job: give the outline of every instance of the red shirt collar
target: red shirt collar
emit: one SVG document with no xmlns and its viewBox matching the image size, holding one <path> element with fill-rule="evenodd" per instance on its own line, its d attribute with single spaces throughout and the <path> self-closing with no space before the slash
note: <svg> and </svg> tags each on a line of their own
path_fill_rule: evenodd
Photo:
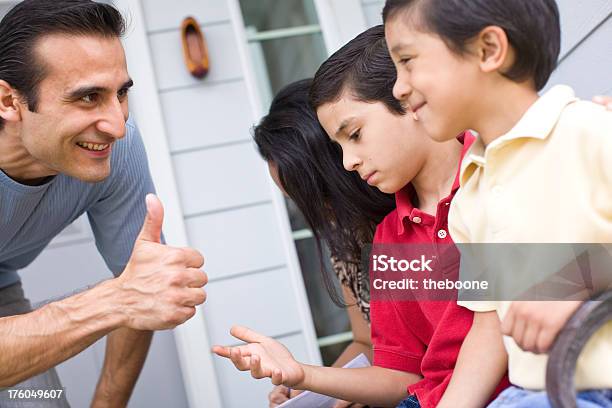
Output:
<svg viewBox="0 0 612 408">
<path fill-rule="evenodd" d="M 413 186 L 410 183 L 395 194 L 397 214 L 398 214 L 398 231 L 400 235 L 404 233 L 404 219 L 412 220 L 412 215 L 415 210 L 413 203 L 416 197 L 416 193 Z M 460 187 L 460 176 L 461 162 L 469 148 L 476 139 L 474 135 L 469 131 L 465 131 L 458 135 L 457 139 L 463 146 L 461 154 L 461 159 L 457 167 L 457 171 L 450 196 L 453 196 Z"/>
</svg>

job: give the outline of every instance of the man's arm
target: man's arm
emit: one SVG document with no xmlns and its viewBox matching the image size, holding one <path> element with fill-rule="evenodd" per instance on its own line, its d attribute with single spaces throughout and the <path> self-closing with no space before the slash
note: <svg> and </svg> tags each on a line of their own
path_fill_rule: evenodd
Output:
<svg viewBox="0 0 612 408">
<path fill-rule="evenodd" d="M 121 276 L 101 283 L 89 290 L 59 301 L 51 303 L 29 314 L 0 318 L 0 387 L 9 387 L 42 372 L 75 355 L 109 332 L 122 327 L 140 330 L 160 330 L 173 328 L 195 315 L 195 306 L 204 302 L 206 295 L 202 287 L 208 282 L 205 273 L 201 270 L 204 260 L 199 252 L 188 248 L 173 248 L 160 243 L 163 209 L 160 202 L 153 196 L 147 196 L 147 215 L 128 264 Z"/>
<path fill-rule="evenodd" d="M 507 354 L 504 347 L 501 332 L 499 319 L 495 311 L 475 312 L 474 317 L 474 322 L 462 345 L 450 382 L 438 406 L 439 408 L 484 407 L 491 397 L 504 376 L 507 369 Z"/>
<path fill-rule="evenodd" d="M 143 331 L 126 328 L 120 328 L 110 333 L 107 338 L 105 360 L 101 375 L 93 398 L 92 407 L 98 408 L 107 407 L 126 407 L 136 382 L 144 364 L 153 334 L 153 331 Z"/>
<path fill-rule="evenodd" d="M 115 297 L 115 292 L 111 281 L 106 281 L 89 290 L 57 302 L 50 303 L 39 309 L 27 314 L 0 318 L 0 387 L 9 387 L 40 373 L 75 355 L 109 332 L 125 323 L 125 318 L 121 310 L 121 306 Z"/>
</svg>

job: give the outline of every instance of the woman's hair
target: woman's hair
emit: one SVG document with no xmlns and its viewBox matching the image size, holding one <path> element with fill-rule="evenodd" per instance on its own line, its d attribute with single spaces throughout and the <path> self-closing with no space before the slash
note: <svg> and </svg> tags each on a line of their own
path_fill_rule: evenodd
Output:
<svg viewBox="0 0 612 408">
<path fill-rule="evenodd" d="M 281 186 L 301 211 L 313 232 L 320 256 L 325 285 L 333 301 L 339 305 L 344 305 L 324 267 L 321 241 L 326 242 L 332 254 L 343 262 L 360 262 L 363 244 L 371 241 L 376 226 L 396 205 L 393 197 L 367 185 L 355 172 L 348 172 L 343 168 L 341 148 L 330 141 L 308 102 L 309 90 L 312 80 L 308 79 L 290 84 L 281 90 L 273 100 L 269 112 L 254 129 L 254 139 L 263 158 L 277 168 Z"/>
</svg>

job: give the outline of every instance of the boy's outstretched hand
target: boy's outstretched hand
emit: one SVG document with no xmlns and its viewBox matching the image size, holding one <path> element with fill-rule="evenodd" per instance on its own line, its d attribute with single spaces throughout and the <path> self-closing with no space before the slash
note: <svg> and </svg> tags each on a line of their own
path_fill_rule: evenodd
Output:
<svg viewBox="0 0 612 408">
<path fill-rule="evenodd" d="M 513 337 L 518 346 L 524 350 L 538 354 L 548 352 L 558 334 L 569 319 L 582 303 L 582 301 L 513 301 L 502 323 L 502 334 Z"/>
<path fill-rule="evenodd" d="M 301 364 L 297 362 L 289 351 L 280 342 L 242 326 L 234 326 L 230 331 L 231 335 L 247 344 L 233 347 L 215 346 L 211 349 L 214 353 L 222 357 L 229 358 L 239 371 L 250 371 L 252 376 L 257 379 L 270 377 L 273 384 L 291 387 L 298 385 L 304 381 L 305 374 Z"/>
</svg>

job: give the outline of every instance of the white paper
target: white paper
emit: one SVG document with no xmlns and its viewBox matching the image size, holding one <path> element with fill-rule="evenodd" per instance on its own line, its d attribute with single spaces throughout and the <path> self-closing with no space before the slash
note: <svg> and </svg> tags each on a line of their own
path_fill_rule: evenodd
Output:
<svg viewBox="0 0 612 408">
<path fill-rule="evenodd" d="M 337 401 L 335 398 L 308 391 L 304 391 L 295 397 L 278 406 L 278 408 L 332 408 Z M 371 366 L 366 356 L 362 353 L 346 364 L 343 368 L 361 368 Z"/>
</svg>

